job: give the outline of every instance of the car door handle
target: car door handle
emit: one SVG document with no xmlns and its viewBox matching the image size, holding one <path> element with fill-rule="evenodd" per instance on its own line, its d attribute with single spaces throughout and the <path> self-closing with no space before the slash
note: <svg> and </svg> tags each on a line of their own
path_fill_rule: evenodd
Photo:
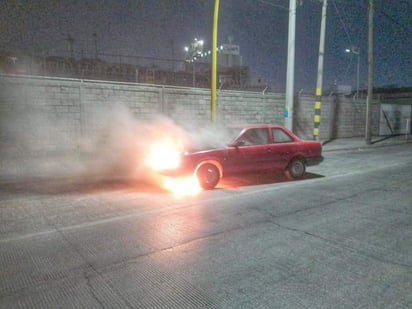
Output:
<svg viewBox="0 0 412 309">
<path fill-rule="evenodd" d="M 271 154 L 272 150 L 271 148 L 267 148 L 266 150 L 269 154 L 270 152 Z"/>
</svg>

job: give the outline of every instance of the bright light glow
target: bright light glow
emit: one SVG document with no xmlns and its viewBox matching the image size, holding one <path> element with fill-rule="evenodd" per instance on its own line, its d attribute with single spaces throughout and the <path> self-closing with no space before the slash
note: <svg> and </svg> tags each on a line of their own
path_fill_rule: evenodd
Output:
<svg viewBox="0 0 412 309">
<path fill-rule="evenodd" d="M 179 178 L 165 177 L 163 179 L 163 188 L 171 192 L 177 196 L 185 196 L 194 195 L 198 194 L 202 190 L 196 177 L 192 176 L 190 177 Z"/>
<path fill-rule="evenodd" d="M 156 171 L 175 169 L 180 166 L 181 160 L 181 152 L 182 154 L 181 148 L 177 143 L 171 140 L 162 140 L 152 144 L 149 148 L 148 156 L 146 160 L 146 164 L 152 169 Z"/>
<path fill-rule="evenodd" d="M 360 51 L 359 47 L 352 47 L 349 49 L 350 48 L 345 49 L 345 52 L 350 53 L 354 53 L 352 54 L 359 55 L 360 53 Z"/>
</svg>

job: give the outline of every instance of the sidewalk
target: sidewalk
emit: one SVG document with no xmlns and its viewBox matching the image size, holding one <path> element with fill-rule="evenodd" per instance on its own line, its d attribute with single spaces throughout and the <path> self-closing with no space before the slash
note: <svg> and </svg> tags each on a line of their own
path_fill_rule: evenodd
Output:
<svg viewBox="0 0 412 309">
<path fill-rule="evenodd" d="M 380 136 L 376 136 L 372 137 L 372 144 L 367 144 L 364 137 L 344 138 L 340 138 L 328 141 L 321 141 L 323 147 L 323 151 L 336 151 L 356 149 L 365 149 L 388 146 L 404 144 L 408 143 L 412 143 L 412 136 L 409 135 L 408 139 L 403 135 L 398 135 L 394 136 L 388 136 L 384 137 Z"/>
</svg>

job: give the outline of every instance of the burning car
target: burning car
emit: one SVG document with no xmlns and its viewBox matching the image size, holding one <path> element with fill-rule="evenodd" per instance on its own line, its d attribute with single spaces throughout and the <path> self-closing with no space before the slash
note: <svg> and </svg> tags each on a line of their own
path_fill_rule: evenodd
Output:
<svg viewBox="0 0 412 309">
<path fill-rule="evenodd" d="M 165 140 L 153 143 L 149 150 L 148 163 L 151 168 L 162 174 L 174 177 L 181 176 L 195 176 L 203 189 L 209 190 L 215 188 L 222 177 L 237 174 L 269 172 L 284 172 L 289 178 L 298 179 L 305 174 L 307 166 L 317 165 L 323 160 L 321 143 L 314 141 L 304 141 L 298 137 L 285 127 L 278 125 L 249 125 L 232 127 L 221 134 L 228 137 L 228 144 L 219 146 L 185 148 L 170 140 Z"/>
</svg>

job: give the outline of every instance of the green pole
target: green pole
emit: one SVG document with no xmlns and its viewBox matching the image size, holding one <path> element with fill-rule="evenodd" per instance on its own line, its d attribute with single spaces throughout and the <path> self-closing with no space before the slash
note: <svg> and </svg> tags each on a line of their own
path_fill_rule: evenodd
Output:
<svg viewBox="0 0 412 309">
<path fill-rule="evenodd" d="M 217 94 L 216 90 L 217 84 L 217 48 L 218 22 L 219 0 L 215 0 L 214 9 L 213 23 L 212 42 L 212 57 L 211 80 L 211 121 L 214 122 L 216 121 L 217 108 L 216 107 Z"/>
</svg>

